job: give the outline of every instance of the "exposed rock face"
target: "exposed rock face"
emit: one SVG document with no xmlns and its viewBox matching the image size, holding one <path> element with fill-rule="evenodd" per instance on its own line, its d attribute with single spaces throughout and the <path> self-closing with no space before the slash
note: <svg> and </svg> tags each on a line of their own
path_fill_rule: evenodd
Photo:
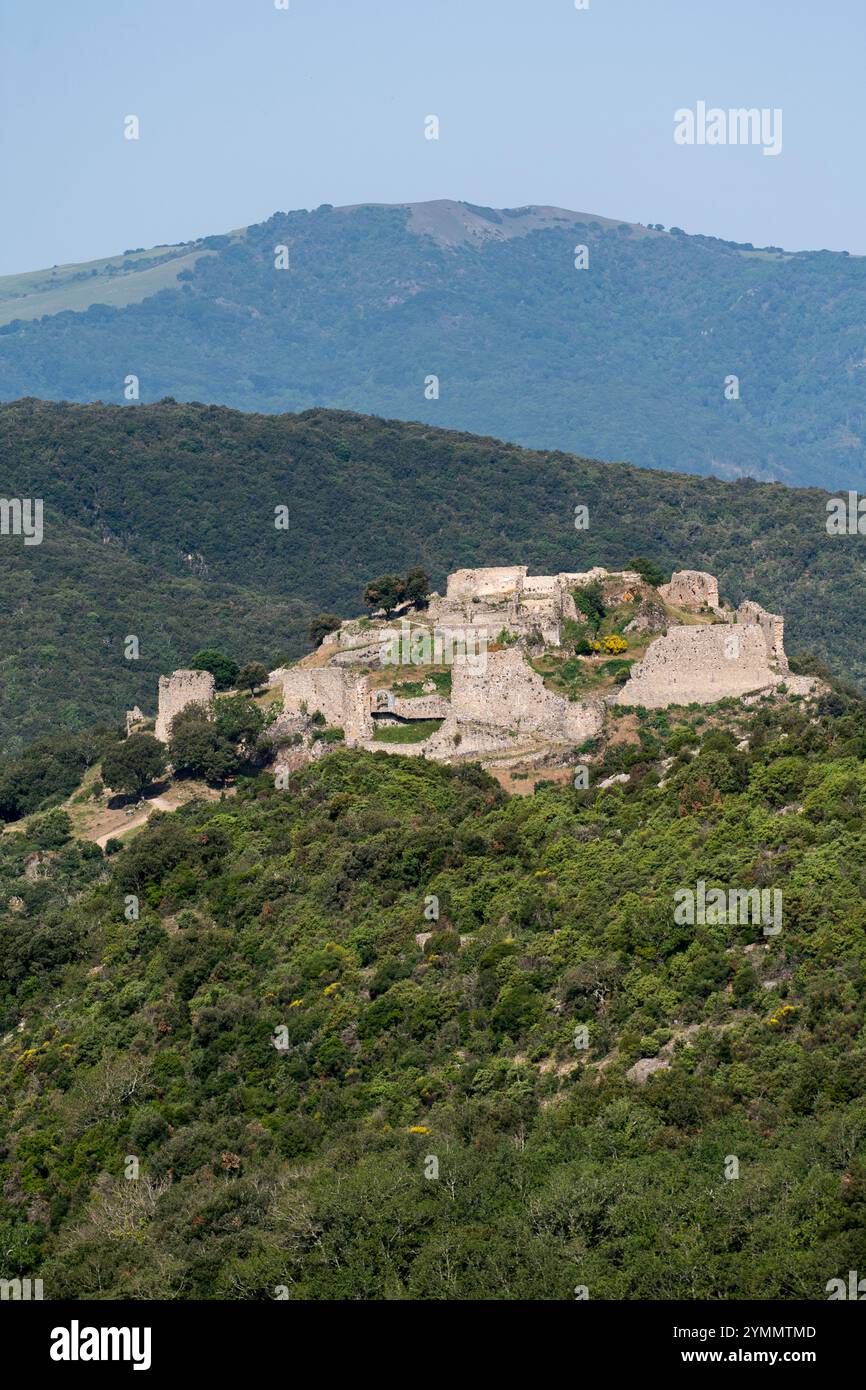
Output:
<svg viewBox="0 0 866 1390">
<path fill-rule="evenodd" d="M 211 672 L 182 669 L 176 671 L 170 676 L 161 676 L 159 682 L 159 697 L 157 718 L 155 728 L 155 737 L 166 743 L 169 741 L 171 720 L 191 703 L 211 704 L 214 694 L 214 678 Z"/>
<path fill-rule="evenodd" d="M 673 573 L 670 583 L 659 588 L 658 593 L 664 601 L 678 607 L 698 611 L 704 608 L 714 609 L 719 607 L 719 595 L 717 578 L 707 573 L 698 571 L 685 570 Z"/>
<path fill-rule="evenodd" d="M 663 631 L 667 626 L 669 621 L 663 606 L 654 595 L 649 595 L 643 599 L 635 616 L 623 631 L 627 633 L 641 633 L 649 631 Z"/>
</svg>

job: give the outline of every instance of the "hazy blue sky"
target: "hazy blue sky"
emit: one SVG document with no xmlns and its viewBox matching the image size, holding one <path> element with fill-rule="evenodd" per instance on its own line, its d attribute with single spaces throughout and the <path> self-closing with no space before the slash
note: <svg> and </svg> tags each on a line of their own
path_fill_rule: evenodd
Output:
<svg viewBox="0 0 866 1390">
<path fill-rule="evenodd" d="M 287 13 L 264 0 L 0 0 L 0 274 L 224 231 L 290 208 L 369 201 L 397 202 L 449 197 L 500 207 L 540 203 L 796 249 L 820 247 L 866 252 L 866 119 L 863 100 L 866 0 L 591 0 L 588 11 L 576 11 L 574 0 L 291 0 Z M 753 147 L 681 147 L 673 141 L 673 112 L 702 100 L 719 107 L 781 107 L 784 147 L 776 159 Z M 141 119 L 140 141 L 123 139 L 123 118 L 132 113 Z M 424 140 L 423 121 L 431 113 L 441 118 L 440 141 Z"/>
</svg>

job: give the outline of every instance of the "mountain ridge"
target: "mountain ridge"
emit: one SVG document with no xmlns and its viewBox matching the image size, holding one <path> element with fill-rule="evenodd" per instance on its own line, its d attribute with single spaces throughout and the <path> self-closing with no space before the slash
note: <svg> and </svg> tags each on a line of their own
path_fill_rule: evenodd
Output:
<svg viewBox="0 0 866 1390">
<path fill-rule="evenodd" d="M 639 466 L 715 475 L 776 478 L 795 484 L 854 485 L 865 462 L 866 419 L 860 387 L 866 302 L 865 261 L 843 252 L 786 252 L 538 205 L 500 211 L 448 199 L 416 204 L 362 205 L 284 213 L 224 235 L 0 281 L 0 400 L 35 395 L 51 399 L 121 401 L 130 389 L 147 403 L 169 396 L 273 413 L 323 407 L 366 411 L 602 458 L 626 457 Z M 22 288 L 34 295 L 27 313 L 65 305 L 74 311 L 16 320 Z"/>
</svg>

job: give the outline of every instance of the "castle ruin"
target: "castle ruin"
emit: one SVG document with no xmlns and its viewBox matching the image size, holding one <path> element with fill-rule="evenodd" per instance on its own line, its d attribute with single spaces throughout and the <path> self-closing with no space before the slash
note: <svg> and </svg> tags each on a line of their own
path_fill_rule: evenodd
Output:
<svg viewBox="0 0 866 1390">
<path fill-rule="evenodd" d="M 169 741 L 172 719 L 190 704 L 199 703 L 209 707 L 213 699 L 215 683 L 211 672 L 182 669 L 176 671 L 170 676 L 161 676 L 159 682 L 158 709 L 155 727 L 155 737 L 165 743 Z"/>
<path fill-rule="evenodd" d="M 610 572 L 604 569 L 530 577 L 526 565 L 457 571 L 449 576 L 445 595 L 431 594 L 427 606 L 397 620 L 350 619 L 328 635 L 317 650 L 293 665 L 270 672 L 270 686 L 281 696 L 282 712 L 273 728 L 277 738 L 301 731 L 316 714 L 352 748 L 425 756 L 449 762 L 472 758 L 500 763 L 565 758 L 602 732 L 609 705 L 655 707 L 714 703 L 729 697 L 756 697 L 784 686 L 793 693 L 810 694 L 815 682 L 790 675 L 784 648 L 784 619 L 747 600 L 735 610 L 721 605 L 716 577 L 699 571 L 680 571 L 656 591 L 632 571 Z M 640 659 L 609 662 L 605 678 L 605 653 L 554 657 L 589 673 L 586 699 L 551 689 L 532 662 L 547 672 L 550 653 L 561 647 L 568 620 L 585 625 L 586 620 L 575 601 L 577 591 L 596 581 L 602 585 L 605 605 L 634 615 L 624 628 L 628 645 Z M 171 720 L 192 702 L 212 703 L 214 680 L 208 672 L 179 671 L 160 680 L 156 736 L 167 742 Z M 382 726 L 415 724 L 420 736 L 414 741 L 384 739 Z M 450 689 L 412 674 L 424 665 L 450 671 Z M 470 641 L 451 643 L 454 632 L 479 639 L 470 660 Z M 320 756 L 328 745 L 319 741 L 309 755 Z M 415 655 L 416 639 L 428 655 Z"/>
</svg>

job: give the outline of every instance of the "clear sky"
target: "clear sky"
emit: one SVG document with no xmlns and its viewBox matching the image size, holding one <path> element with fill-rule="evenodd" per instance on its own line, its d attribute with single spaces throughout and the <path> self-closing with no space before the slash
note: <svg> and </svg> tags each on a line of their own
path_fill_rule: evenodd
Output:
<svg viewBox="0 0 866 1390">
<path fill-rule="evenodd" d="M 793 249 L 824 247 L 866 253 L 866 113 L 863 108 L 866 0 L 590 0 L 586 11 L 570 0 L 290 0 L 286 11 L 270 0 L 0 0 L 0 274 L 217 233 L 263 219 L 276 210 L 370 201 L 397 202 L 449 197 L 497 207 L 541 203 Z M 778 158 L 750 146 L 679 146 L 673 140 L 674 111 L 701 102 L 720 107 L 782 108 L 784 145 Z M 434 113 L 441 121 L 439 141 L 424 140 L 424 118 Z M 124 140 L 123 121 L 131 113 L 140 119 L 140 140 Z"/>
</svg>

